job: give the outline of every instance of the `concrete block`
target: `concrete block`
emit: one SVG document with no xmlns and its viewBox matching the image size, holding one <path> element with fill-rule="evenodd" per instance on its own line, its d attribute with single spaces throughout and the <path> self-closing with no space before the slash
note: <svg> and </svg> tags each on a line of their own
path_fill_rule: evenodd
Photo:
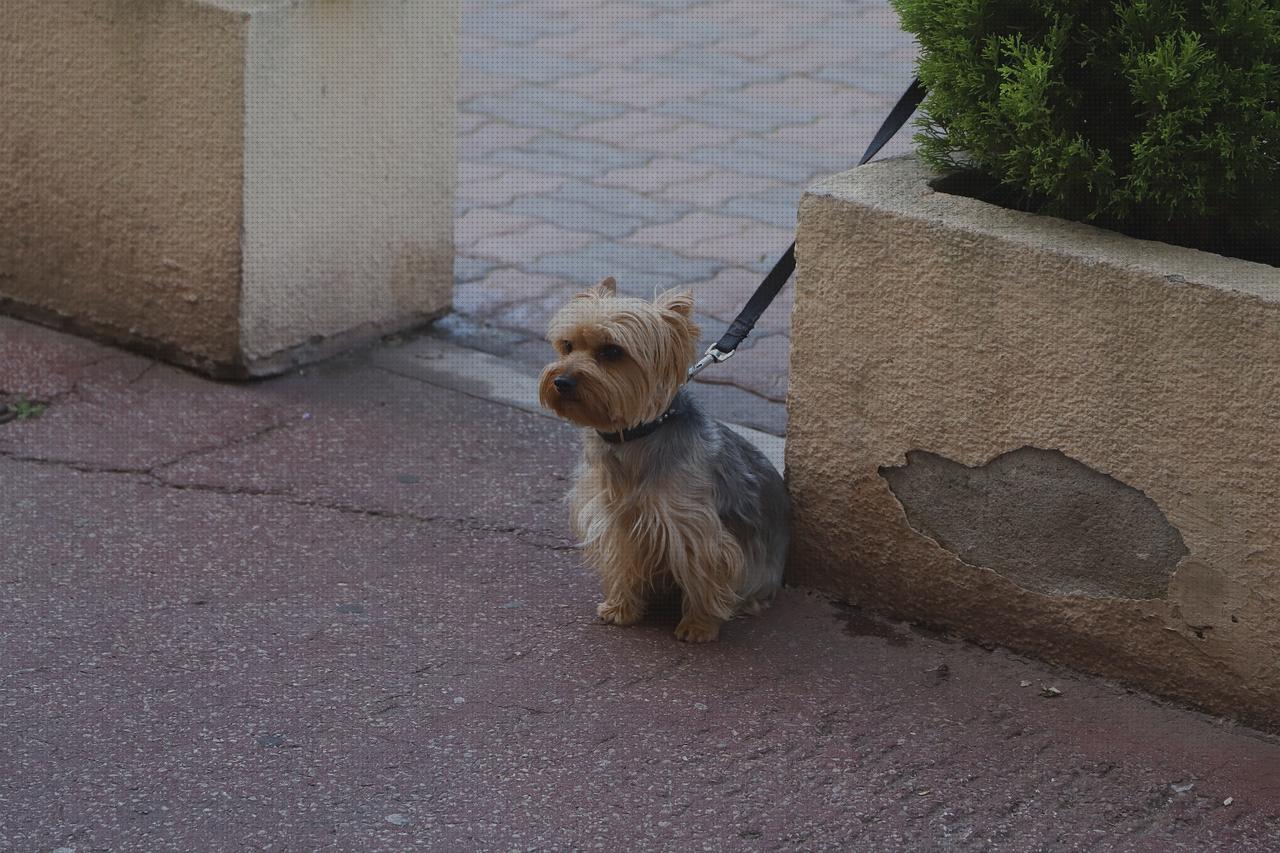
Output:
<svg viewBox="0 0 1280 853">
<path fill-rule="evenodd" d="M 1105 675 L 1221 713 L 1276 727 L 1280 716 L 1280 408 L 1280 269 L 1123 236 L 1077 223 L 1011 211 L 933 189 L 924 165 L 902 157 L 825 179 L 807 192 L 800 206 L 797 291 L 793 322 L 787 470 L 796 510 L 791 581 L 824 589 L 850 601 Z"/>
<path fill-rule="evenodd" d="M 220 376 L 269 374 L 385 331 L 421 323 L 447 310 L 451 294 L 456 2 L 354 3 L 272 0 L 107 0 L 14 0 L 0 60 L 0 302 L 5 310 L 115 340 Z"/>
</svg>

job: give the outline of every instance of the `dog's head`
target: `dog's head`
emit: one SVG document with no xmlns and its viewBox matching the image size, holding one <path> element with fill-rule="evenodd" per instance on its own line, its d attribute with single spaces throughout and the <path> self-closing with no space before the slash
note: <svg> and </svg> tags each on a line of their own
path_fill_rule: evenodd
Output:
<svg viewBox="0 0 1280 853">
<path fill-rule="evenodd" d="M 552 318 L 547 335 L 559 357 L 542 371 L 539 388 L 541 404 L 572 423 L 606 432 L 618 432 L 655 419 L 665 412 L 687 377 L 687 370 L 695 358 L 699 329 L 692 320 L 693 301 L 690 292 L 666 292 L 651 302 L 617 295 L 615 281 L 609 277 L 593 288 L 577 295 Z"/>
</svg>

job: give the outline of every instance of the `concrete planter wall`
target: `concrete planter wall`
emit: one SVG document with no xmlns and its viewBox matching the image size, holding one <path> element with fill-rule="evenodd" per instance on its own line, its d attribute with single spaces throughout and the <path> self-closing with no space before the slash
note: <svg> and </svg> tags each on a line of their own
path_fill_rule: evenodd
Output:
<svg viewBox="0 0 1280 853">
<path fill-rule="evenodd" d="M 16 0 L 7 7 L 0 76 L 0 309 L 109 337 L 216 374 L 267 374 L 374 334 L 422 322 L 447 310 L 451 296 L 456 0 L 363 3 L 277 0 Z"/>
<path fill-rule="evenodd" d="M 837 175 L 813 187 L 801 203 L 786 467 L 797 510 L 791 579 L 907 619 L 922 620 L 1266 725 L 1280 726 L 1280 269 L 1129 238 L 1079 224 L 1009 211 L 930 189 L 926 167 L 907 157 Z"/>
</svg>

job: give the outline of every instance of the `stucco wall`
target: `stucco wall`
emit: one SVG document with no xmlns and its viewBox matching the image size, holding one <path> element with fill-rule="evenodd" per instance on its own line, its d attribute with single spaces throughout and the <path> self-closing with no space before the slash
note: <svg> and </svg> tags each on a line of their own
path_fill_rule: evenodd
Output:
<svg viewBox="0 0 1280 853">
<path fill-rule="evenodd" d="M 253 16 L 248 54 L 243 329 L 242 351 L 250 364 L 306 342 L 368 327 L 408 325 L 446 310 L 451 300 L 457 2 L 329 2 L 277 5 Z"/>
<path fill-rule="evenodd" d="M 908 158 L 875 164 L 825 180 L 805 195 L 800 212 L 787 468 L 797 511 L 790 579 L 902 617 L 923 620 L 1271 726 L 1280 725 L 1280 353 L 1280 270 L 1123 237 L 1079 224 L 1021 214 L 930 190 L 923 166 Z"/>
<path fill-rule="evenodd" d="M 418 324 L 447 310 L 451 301 L 457 0 L 358 3 L 335 0 L 13 0 L 0 42 L 0 310 L 70 326 L 223 375 L 268 374 L 382 333 Z"/>
<path fill-rule="evenodd" d="M 233 360 L 238 342 L 244 76 L 248 23 L 243 15 L 171 0 L 9 0 L 0 32 L 0 306 L 50 320 L 65 320 L 78 328 L 167 350 L 179 345 L 195 363 Z"/>
</svg>

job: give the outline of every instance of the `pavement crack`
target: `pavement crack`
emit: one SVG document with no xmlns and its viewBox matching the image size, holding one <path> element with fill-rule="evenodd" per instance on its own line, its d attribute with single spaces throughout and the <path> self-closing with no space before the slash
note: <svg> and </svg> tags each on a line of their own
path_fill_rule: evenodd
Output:
<svg viewBox="0 0 1280 853">
<path fill-rule="evenodd" d="M 99 466 L 67 460 L 21 455 L 11 451 L 0 450 L 0 458 L 94 475 L 124 475 L 144 478 L 151 485 L 179 492 L 199 492 L 230 496 L 277 499 L 294 506 L 342 513 L 380 520 L 405 521 L 422 524 L 443 525 L 460 532 L 505 534 L 521 540 L 523 544 L 543 550 L 555 552 L 573 551 L 579 549 L 576 543 L 551 531 L 536 529 L 505 523 L 490 523 L 471 517 L 458 517 L 435 514 L 425 514 L 358 505 L 345 502 L 302 497 L 286 490 L 220 484 L 176 482 L 165 477 L 160 471 L 194 455 L 195 451 L 171 461 L 150 468 Z M 222 446 L 254 440 L 272 431 L 285 428 L 289 424 L 277 424 Z"/>
<path fill-rule="evenodd" d="M 157 366 L 157 361 L 149 361 L 138 374 L 128 381 L 126 384 L 130 386 L 134 385 L 148 375 L 148 373 Z"/>
<path fill-rule="evenodd" d="M 182 453 L 172 459 L 157 464 L 149 471 L 154 472 L 166 468 L 172 467 L 192 459 L 252 443 L 268 436 L 296 425 L 298 421 L 292 420 L 286 420 L 270 424 L 226 441 L 193 449 Z"/>
<path fill-rule="evenodd" d="M 103 474 L 151 476 L 151 469 L 136 467 L 121 467 L 99 466 L 78 462 L 71 460 L 22 455 L 12 451 L 0 450 L 0 457 L 12 461 L 60 468 L 87 474 Z"/>
</svg>

